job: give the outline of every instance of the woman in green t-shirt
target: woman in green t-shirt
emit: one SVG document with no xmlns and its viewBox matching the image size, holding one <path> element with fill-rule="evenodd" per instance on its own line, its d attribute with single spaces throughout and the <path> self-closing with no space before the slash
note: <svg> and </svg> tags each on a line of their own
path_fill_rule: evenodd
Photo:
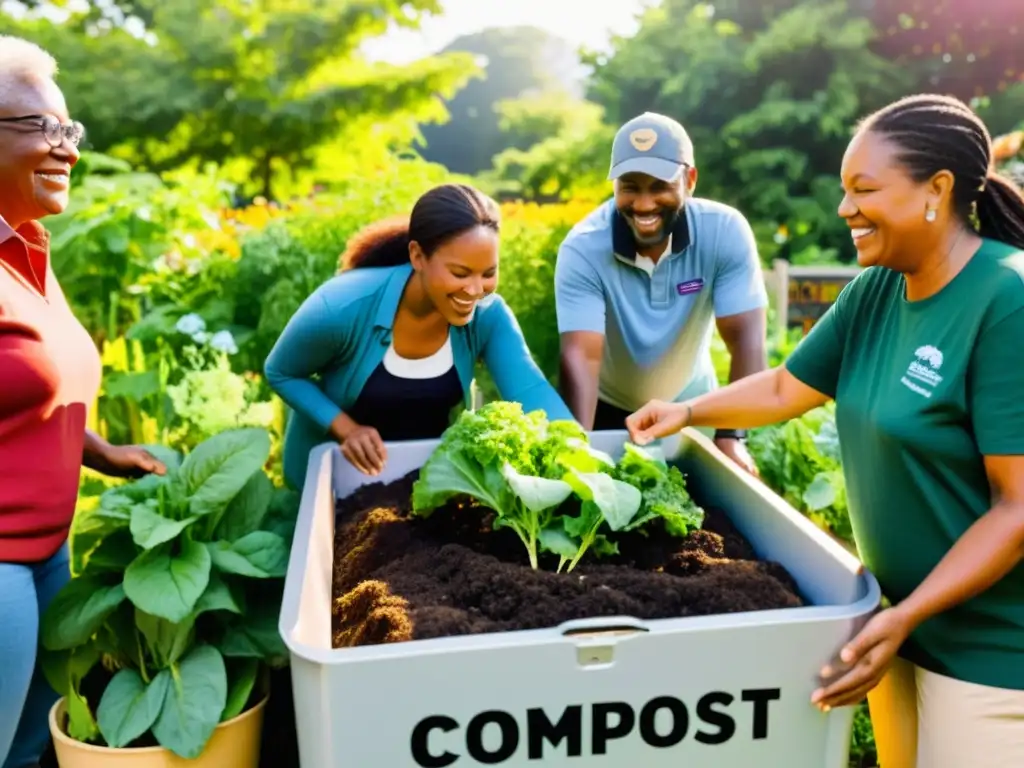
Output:
<svg viewBox="0 0 1024 768">
<path fill-rule="evenodd" d="M 632 439 L 642 444 L 689 426 L 752 428 L 791 419 L 834 398 L 853 531 L 863 563 L 875 574 L 893 606 L 877 614 L 841 652 L 838 662 L 822 670 L 822 686 L 811 698 L 821 709 L 856 704 L 869 693 L 881 765 L 887 768 L 1004 768 L 1024 765 L 1024 362 L 1024 196 L 1011 182 L 992 171 L 991 137 L 981 121 L 961 100 L 923 94 L 898 101 L 864 120 L 847 149 L 842 168 L 843 199 L 838 213 L 850 226 L 862 271 L 783 365 L 682 403 L 651 402 L 626 420 Z"/>
</svg>

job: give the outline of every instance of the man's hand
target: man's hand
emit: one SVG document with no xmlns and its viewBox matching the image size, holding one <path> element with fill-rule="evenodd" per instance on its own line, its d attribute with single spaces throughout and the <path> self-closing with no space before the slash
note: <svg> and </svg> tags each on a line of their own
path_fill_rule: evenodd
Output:
<svg viewBox="0 0 1024 768">
<path fill-rule="evenodd" d="M 758 479 L 759 473 L 756 464 L 750 455 L 744 442 L 736 438 L 715 438 L 715 444 L 725 455 L 742 469 Z"/>
<path fill-rule="evenodd" d="M 137 478 L 149 474 L 166 475 L 166 466 L 144 448 L 135 445 L 117 446 L 107 444 L 91 464 L 91 468 L 108 476 L 123 478 Z"/>
</svg>

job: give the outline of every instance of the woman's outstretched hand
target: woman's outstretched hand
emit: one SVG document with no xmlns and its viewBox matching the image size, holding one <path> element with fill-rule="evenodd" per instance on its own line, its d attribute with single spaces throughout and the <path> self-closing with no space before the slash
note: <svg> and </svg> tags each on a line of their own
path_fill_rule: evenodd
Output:
<svg viewBox="0 0 1024 768">
<path fill-rule="evenodd" d="M 361 472 L 368 475 L 375 476 L 382 472 L 388 455 L 383 441 L 375 428 L 366 426 L 359 426 L 346 435 L 341 444 L 342 455 Z"/>
<path fill-rule="evenodd" d="M 653 400 L 626 418 L 626 427 L 632 441 L 638 445 L 645 445 L 656 439 L 677 433 L 689 424 L 690 406 L 683 403 L 669 403 L 659 400 Z"/>
</svg>

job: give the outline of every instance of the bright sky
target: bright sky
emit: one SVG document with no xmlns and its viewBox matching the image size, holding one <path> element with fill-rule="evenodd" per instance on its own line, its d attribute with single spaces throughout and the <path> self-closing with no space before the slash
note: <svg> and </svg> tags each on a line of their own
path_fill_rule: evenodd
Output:
<svg viewBox="0 0 1024 768">
<path fill-rule="evenodd" d="M 573 46 L 603 49 L 611 34 L 630 35 L 636 31 L 635 16 L 652 0 L 441 0 L 443 14 L 425 19 L 418 31 L 395 29 L 380 38 L 367 42 L 363 49 L 370 58 L 398 64 L 407 63 L 435 52 L 458 36 L 476 32 L 485 28 L 527 25 L 539 27 L 564 38 Z"/>
<path fill-rule="evenodd" d="M 366 42 L 362 50 L 372 59 L 401 65 L 434 53 L 459 36 L 476 32 L 488 27 L 535 26 L 565 38 L 574 47 L 605 49 L 612 34 L 631 36 L 637 30 L 635 18 L 642 9 L 657 0 L 440 0 L 443 13 L 424 19 L 419 30 L 409 30 L 395 27 L 383 36 Z M 17 0 L 0 0 L 0 12 L 20 16 L 25 10 Z M 43 7 L 44 15 L 61 18 L 67 13 L 56 3 Z M 72 8 L 84 6 L 86 0 L 70 0 L 65 5 Z"/>
</svg>

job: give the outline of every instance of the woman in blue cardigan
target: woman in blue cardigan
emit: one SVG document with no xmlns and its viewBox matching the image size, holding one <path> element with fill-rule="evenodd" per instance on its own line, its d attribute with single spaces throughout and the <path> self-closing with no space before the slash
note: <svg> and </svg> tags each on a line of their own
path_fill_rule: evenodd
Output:
<svg viewBox="0 0 1024 768">
<path fill-rule="evenodd" d="M 303 485 L 310 449 L 328 439 L 339 440 L 344 457 L 369 476 L 380 474 L 387 458 L 384 442 L 436 438 L 449 426 L 453 407 L 469 404 L 471 383 L 478 358 L 487 366 L 503 399 L 520 402 L 526 410 L 544 409 L 550 419 L 573 419 L 570 411 L 532 359 L 516 319 L 497 293 L 499 252 L 499 212 L 493 200 L 470 186 L 450 184 L 433 188 L 418 200 L 408 218 L 386 220 L 370 226 L 351 239 L 342 260 L 344 270 L 316 290 L 291 318 L 264 365 L 268 383 L 293 411 L 285 434 L 284 467 L 285 480 L 296 489 Z"/>
</svg>

